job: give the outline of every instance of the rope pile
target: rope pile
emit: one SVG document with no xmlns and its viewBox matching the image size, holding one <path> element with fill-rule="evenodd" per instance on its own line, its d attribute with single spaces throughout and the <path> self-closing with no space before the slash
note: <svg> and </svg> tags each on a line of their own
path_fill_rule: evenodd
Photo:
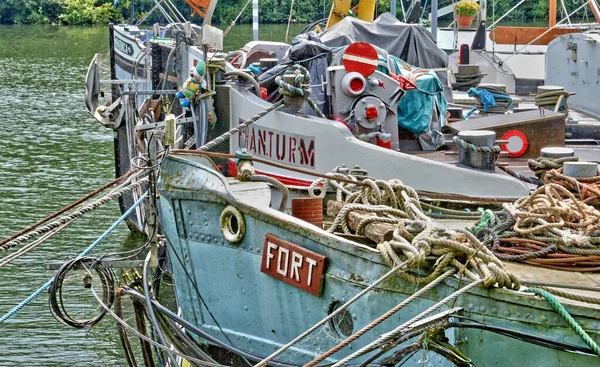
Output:
<svg viewBox="0 0 600 367">
<path fill-rule="evenodd" d="M 568 113 L 568 109 L 567 100 L 569 96 L 569 93 L 564 91 L 554 91 L 540 94 L 535 96 L 535 105 L 539 107 L 554 110 L 558 104 L 558 112 Z"/>
<path fill-rule="evenodd" d="M 491 86 L 480 86 L 476 88 L 470 88 L 468 91 L 468 95 L 477 99 L 477 109 L 486 113 L 504 114 L 512 107 L 513 103 L 512 98 L 503 90 L 497 87 Z"/>
<path fill-rule="evenodd" d="M 546 172 L 544 178 L 546 182 L 560 185 L 566 188 L 574 194 L 579 199 L 584 203 L 600 209 L 600 176 L 588 178 L 574 178 L 566 176 L 562 173 L 562 168 L 560 169 L 554 169 Z"/>
<path fill-rule="evenodd" d="M 398 275 L 411 282 L 419 284 L 431 282 L 442 274 L 446 266 L 453 267 L 474 281 L 481 281 L 487 287 L 495 286 L 516 289 L 520 287 L 518 279 L 507 271 L 501 261 L 470 232 L 464 229 L 453 231 L 442 227 L 425 214 L 416 191 L 398 180 L 383 181 L 366 178 L 362 182 L 368 184 L 349 194 L 342 188 L 338 188 L 337 197 L 345 197 L 343 207 L 328 230 L 332 233 L 339 229 L 346 233 L 352 233 L 347 224 L 349 214 L 354 211 L 373 213 L 358 226 L 357 235 L 365 227 L 364 221 L 397 224 L 391 240 L 378 243 L 377 246 L 385 261 L 394 267 L 407 259 L 409 268 L 431 269 L 430 274 L 424 277 L 403 272 Z"/>
<path fill-rule="evenodd" d="M 455 76 L 456 83 L 452 83 L 452 89 L 460 91 L 469 91 L 470 88 L 473 88 L 478 86 L 484 74 L 479 73 L 473 74 L 460 74 L 456 73 Z"/>
<path fill-rule="evenodd" d="M 528 162 L 529 169 L 533 171 L 538 179 L 543 179 L 546 173 L 551 170 L 561 169 L 565 162 L 574 162 L 578 161 L 578 157 L 570 157 L 554 158 L 540 157 L 536 159 L 529 159 Z"/>
</svg>

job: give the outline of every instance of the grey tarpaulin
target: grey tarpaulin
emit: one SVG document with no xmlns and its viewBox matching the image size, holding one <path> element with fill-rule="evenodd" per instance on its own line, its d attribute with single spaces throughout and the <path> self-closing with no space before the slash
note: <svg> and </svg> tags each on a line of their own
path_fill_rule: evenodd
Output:
<svg viewBox="0 0 600 367">
<path fill-rule="evenodd" d="M 284 74 L 292 64 L 297 63 L 308 69 L 311 77 L 311 98 L 322 112 L 327 116 L 330 114 L 328 101 L 325 97 L 325 92 L 321 86 L 324 81 L 326 70 L 331 60 L 331 50 L 326 46 L 322 44 L 318 36 L 314 32 L 310 32 L 293 37 L 292 46 L 280 64 L 258 76 L 258 81 L 260 85 L 267 88 L 268 92 L 267 101 L 274 102 L 280 98 L 280 94 L 277 86 L 274 82 L 275 78 Z M 309 105 L 305 103 L 302 112 L 307 114 L 316 115 Z"/>
<path fill-rule="evenodd" d="M 320 34 L 321 41 L 326 45 L 332 48 L 346 46 L 357 41 L 363 41 L 377 46 L 386 50 L 391 55 L 396 56 L 410 64 L 422 68 L 430 69 L 439 68 L 446 68 L 448 64 L 448 56 L 444 51 L 438 48 L 430 32 L 420 25 L 402 23 L 389 13 L 384 13 L 371 23 L 351 17 L 347 17 L 326 31 Z M 443 84 L 445 84 L 446 75 L 444 79 L 440 78 Z"/>
</svg>

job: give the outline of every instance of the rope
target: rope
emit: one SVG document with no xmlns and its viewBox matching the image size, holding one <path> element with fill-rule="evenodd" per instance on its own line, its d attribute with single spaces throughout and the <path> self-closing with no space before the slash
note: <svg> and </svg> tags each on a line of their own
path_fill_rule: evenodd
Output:
<svg viewBox="0 0 600 367">
<path fill-rule="evenodd" d="M 224 37 L 228 34 L 231 29 L 236 23 L 246 8 L 252 1 L 253 0 L 248 0 L 241 10 L 230 24 L 226 30 L 224 31 L 223 36 Z"/>
<path fill-rule="evenodd" d="M 462 139 L 457 135 L 456 134 L 453 138 L 454 143 L 466 149 L 467 149 L 478 152 L 493 153 L 499 153 L 502 149 L 498 146 L 491 146 L 493 147 L 485 146 L 481 146 L 470 143 L 463 139 Z"/>
<path fill-rule="evenodd" d="M 600 229 L 600 211 L 580 201 L 570 192 L 565 188 L 556 184 L 547 184 L 537 189 L 531 196 L 519 199 L 512 205 L 504 204 L 504 206 L 516 220 L 514 231 L 521 236 L 526 236 L 530 234 L 541 234 L 559 237 L 565 245 L 588 248 L 592 247 L 590 242 L 585 237 Z"/>
<path fill-rule="evenodd" d="M 451 294 L 420 314 L 388 333 L 381 335 L 378 339 L 366 346 L 339 361 L 335 363 L 332 367 L 339 367 L 345 365 L 352 360 L 357 358 L 380 347 L 384 347 L 410 329 L 411 326 L 424 318 L 428 315 L 449 302 L 478 285 L 483 281 L 479 280 L 473 282 Z"/>
<path fill-rule="evenodd" d="M 575 178 L 566 176 L 562 174 L 562 169 L 554 169 L 546 172 L 544 176 L 545 181 L 563 186 L 570 191 L 577 197 L 585 203 L 596 207 L 600 207 L 600 178 L 599 176 L 588 178 Z"/>
<path fill-rule="evenodd" d="M 209 150 L 221 143 L 229 139 L 229 138 L 243 129 L 244 129 L 269 113 L 278 109 L 283 106 L 283 101 L 279 101 L 263 111 L 259 113 L 253 117 L 247 120 L 243 123 L 231 129 L 227 132 L 223 134 L 197 149 L 197 150 L 204 151 Z"/>
<path fill-rule="evenodd" d="M 284 96 L 292 96 L 290 97 L 302 96 L 319 117 L 326 118 L 326 117 L 310 97 L 311 92 L 310 85 L 310 73 L 306 68 L 298 64 L 293 64 L 290 68 L 294 75 L 294 85 L 285 82 L 281 76 L 277 76 L 275 79 L 276 84 L 280 87 L 279 92 Z"/>
<path fill-rule="evenodd" d="M 517 172 L 507 167 L 500 165 L 497 164 L 496 167 L 514 177 L 524 182 L 538 186 L 545 184 L 542 180 L 537 179 L 533 177 L 528 177 L 524 176 Z"/>
<path fill-rule="evenodd" d="M 0 246 L 0 251 L 4 251 L 15 246 L 19 245 L 28 240 L 41 235 L 47 234 L 52 231 L 53 234 L 64 228 L 77 219 L 90 212 L 98 208 L 113 199 L 121 196 L 125 193 L 143 185 L 148 179 L 144 179 L 123 188 L 110 193 L 101 198 L 46 225 L 39 227 L 35 230 L 20 236 L 11 241 Z M 8 257 L 16 256 L 16 252 L 0 260 L 0 267 L 4 266 L 7 262 L 4 260 Z M 44 239 L 51 237 L 47 236 Z"/>
<path fill-rule="evenodd" d="M 569 93 L 564 91 L 550 91 L 552 92 L 543 93 L 535 96 L 535 104 L 537 107 L 555 110 L 555 108 L 561 101 L 557 112 L 568 112 L 567 100 L 569 96 Z"/>
<path fill-rule="evenodd" d="M 392 266 L 407 260 L 409 267 L 425 267 L 427 258 L 434 255 L 437 259 L 428 276 L 420 277 L 405 273 L 400 275 L 410 282 L 417 284 L 428 283 L 440 275 L 447 265 L 463 270 L 468 277 L 474 280 L 483 280 L 483 284 L 488 287 L 495 285 L 515 289 L 520 287 L 518 279 L 508 272 L 500 260 L 476 237 L 471 232 L 462 229 L 450 232 L 436 224 L 423 212 L 418 195 L 415 191 L 398 180 L 384 181 L 376 181 L 365 179 L 359 191 L 348 194 L 339 189 L 337 193 L 338 199 L 345 196 L 344 205 L 335 218 L 328 231 L 332 233 L 341 228 L 343 232 L 351 234 L 347 221 L 351 212 L 358 211 L 370 214 L 358 224 L 356 234 L 360 234 L 366 224 L 376 222 L 396 224 L 391 240 L 378 243 L 377 248 L 386 262 Z"/>
<path fill-rule="evenodd" d="M 402 270 L 407 266 L 407 262 L 398 265 L 393 268 L 384 275 L 370 284 L 370 285 L 357 294 L 333 312 L 307 330 L 279 349 L 253 366 L 255 367 L 263 367 L 267 366 L 267 363 L 285 351 L 317 329 L 319 327 L 327 322 L 336 316 L 361 297 L 373 289 L 379 284 L 393 275 Z"/>
<path fill-rule="evenodd" d="M 111 232 L 133 212 L 133 210 L 143 202 L 147 193 L 145 193 L 142 197 L 135 202 L 120 218 L 116 221 L 97 239 L 76 257 L 79 258 L 87 256 L 91 250 L 92 250 L 104 240 Z M 53 277 L 28 297 L 0 318 L 0 323 L 4 322 L 18 312 L 48 288 L 56 277 Z"/>
<path fill-rule="evenodd" d="M 552 294 L 542 289 L 536 288 L 528 288 L 526 291 L 533 293 L 546 299 L 551 306 L 567 323 L 597 355 L 600 356 L 600 347 L 594 341 L 586 332 L 573 318 L 568 312 Z"/>
<path fill-rule="evenodd" d="M 110 187 L 114 185 L 120 181 L 129 177 L 129 176 L 138 171 L 137 169 L 128 172 L 122 176 L 115 179 L 100 187 L 81 198 L 75 201 L 54 213 L 49 215 L 28 227 L 0 241 L 0 247 L 9 242 L 13 240 L 19 236 L 30 231 L 44 223 L 56 217 L 69 210 L 93 197 L 99 193 Z"/>
<path fill-rule="evenodd" d="M 439 277 L 414 293 L 405 300 L 392 308 L 366 326 L 327 351 L 303 366 L 304 367 L 312 367 L 334 354 L 377 326 L 399 311 L 407 305 L 427 292 L 432 289 L 455 272 L 456 270 L 452 269 L 447 271 Z"/>
<path fill-rule="evenodd" d="M 493 113 L 504 114 L 512 107 L 513 103 L 512 98 L 503 90 L 497 87 L 491 86 L 480 86 L 476 88 L 470 88 L 468 91 L 468 95 L 476 98 L 478 103 L 476 108 L 485 113 Z"/>
<path fill-rule="evenodd" d="M 455 78 L 456 82 L 452 84 L 452 89 L 460 91 L 468 91 L 472 88 L 478 86 L 484 74 L 477 73 L 475 74 L 455 74 Z"/>
<path fill-rule="evenodd" d="M 536 159 L 530 159 L 527 161 L 529 169 L 533 171 L 538 179 L 543 179 L 546 173 L 551 170 L 561 169 L 565 162 L 574 162 L 578 161 L 578 157 L 570 157 L 554 158 L 540 157 Z"/>
</svg>

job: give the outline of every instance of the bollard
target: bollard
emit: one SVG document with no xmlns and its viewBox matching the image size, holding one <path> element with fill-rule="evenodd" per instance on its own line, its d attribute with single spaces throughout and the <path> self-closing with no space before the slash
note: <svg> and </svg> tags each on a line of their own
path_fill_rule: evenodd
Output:
<svg viewBox="0 0 600 367">
<path fill-rule="evenodd" d="M 469 167 L 491 171 L 495 170 L 496 153 L 492 152 L 481 152 L 472 150 L 469 148 L 464 148 L 459 143 L 458 156 L 459 164 Z M 463 131 L 458 133 L 459 138 L 469 143 L 480 146 L 494 147 L 496 135 L 494 131 L 480 130 L 478 131 Z"/>
<path fill-rule="evenodd" d="M 265 72 L 265 71 L 270 69 L 274 67 L 278 64 L 279 60 L 276 58 L 263 58 L 261 59 L 260 60 L 260 68 L 261 72 Z"/>
<path fill-rule="evenodd" d="M 589 178 L 594 177 L 598 175 L 598 164 L 593 162 L 565 162 L 563 166 L 563 175 L 574 178 Z"/>
<path fill-rule="evenodd" d="M 547 158 L 558 158 L 573 157 L 574 155 L 574 150 L 570 148 L 560 147 L 546 147 L 541 149 L 541 156 Z"/>
<path fill-rule="evenodd" d="M 303 107 L 304 103 L 304 97 L 300 96 L 292 96 L 284 95 L 283 99 L 285 107 L 289 109 L 290 112 L 297 112 Z M 295 78 L 294 74 L 285 74 L 282 78 L 284 82 L 294 86 Z"/>
</svg>

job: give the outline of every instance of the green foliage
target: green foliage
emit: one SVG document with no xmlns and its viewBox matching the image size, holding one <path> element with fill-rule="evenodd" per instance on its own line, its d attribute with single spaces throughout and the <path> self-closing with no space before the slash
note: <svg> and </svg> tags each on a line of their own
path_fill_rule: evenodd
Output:
<svg viewBox="0 0 600 367">
<path fill-rule="evenodd" d="M 116 10 L 113 6 L 113 0 L 0 0 L 0 24 L 43 24 L 47 23 L 78 24 L 105 24 L 109 22 L 118 22 L 124 19 L 131 20 L 131 3 L 135 5 L 133 18 L 139 19 L 150 12 L 156 4 L 153 0 L 118 0 Z M 309 23 L 328 16 L 333 0 L 295 0 L 292 12 L 292 22 L 301 23 Z M 287 23 L 292 0 L 259 0 L 259 18 L 261 23 Z M 533 0 L 525 2 L 508 16 L 505 20 L 539 20 L 548 18 L 548 0 Z M 234 20 L 248 0 L 220 0 L 212 19 L 213 23 L 228 25 Z M 507 12 L 519 0 L 490 0 L 487 7 L 488 20 L 492 20 L 492 11 L 495 7 L 496 19 Z M 184 0 L 171 0 L 184 17 L 196 23 L 202 22 L 198 15 L 191 16 L 191 9 Z M 159 23 L 164 24 L 170 22 L 156 9 L 145 21 L 145 24 Z M 250 23 L 252 19 L 252 5 L 249 4 L 236 23 Z M 377 4 L 376 16 L 390 9 L 390 0 L 379 0 Z M 581 0 L 565 0 L 566 7 L 571 11 L 578 7 Z M 401 3 L 397 1 L 397 17 L 403 18 Z M 439 0 L 439 8 L 453 3 L 452 0 Z M 575 16 L 582 18 L 585 14 L 581 11 Z M 559 17 L 562 12 L 559 6 Z M 429 6 L 432 1 L 426 1 Z M 352 0 L 355 5 L 357 0 Z"/>
<path fill-rule="evenodd" d="M 107 24 L 112 21 L 119 20 L 120 16 L 119 11 L 114 8 L 112 3 L 106 2 L 98 5 L 96 0 L 62 0 L 63 11 L 59 16 L 59 20 L 63 23 L 71 25 Z"/>
<path fill-rule="evenodd" d="M 474 17 L 479 12 L 479 8 L 480 8 L 479 4 L 470 0 L 463 0 L 455 4 L 454 10 L 457 16 L 463 15 L 471 17 Z"/>
</svg>

